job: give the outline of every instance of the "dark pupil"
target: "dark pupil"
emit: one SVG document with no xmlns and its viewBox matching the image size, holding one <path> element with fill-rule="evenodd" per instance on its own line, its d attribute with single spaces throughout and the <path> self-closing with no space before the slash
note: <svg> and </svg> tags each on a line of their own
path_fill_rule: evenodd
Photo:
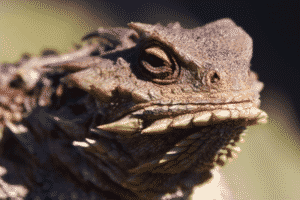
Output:
<svg viewBox="0 0 300 200">
<path fill-rule="evenodd" d="M 149 64 L 153 65 L 151 66 L 154 67 L 160 67 L 164 65 L 164 61 L 156 56 L 150 54 L 149 56 L 149 54 L 147 55 L 146 56 L 145 60 L 149 62 Z"/>
</svg>

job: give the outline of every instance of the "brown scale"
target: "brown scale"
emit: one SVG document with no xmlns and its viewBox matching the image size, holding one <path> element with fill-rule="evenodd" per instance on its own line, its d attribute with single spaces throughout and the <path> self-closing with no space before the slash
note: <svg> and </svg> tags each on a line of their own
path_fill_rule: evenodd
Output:
<svg viewBox="0 0 300 200">
<path fill-rule="evenodd" d="M 1 122 L 2 126 L 4 125 L 4 121 L 6 120 L 16 122 L 18 122 L 22 120 L 23 106 L 24 99 L 24 95 L 22 91 L 9 88 L 1 88 L 0 91 L 0 102 Z"/>
</svg>

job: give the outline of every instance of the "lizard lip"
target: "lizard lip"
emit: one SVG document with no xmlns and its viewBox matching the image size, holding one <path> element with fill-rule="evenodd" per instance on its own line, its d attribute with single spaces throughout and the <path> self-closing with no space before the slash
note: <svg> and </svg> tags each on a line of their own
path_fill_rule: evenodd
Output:
<svg viewBox="0 0 300 200">
<path fill-rule="evenodd" d="M 229 104 L 219 105 L 221 104 L 213 105 L 181 105 L 161 106 L 155 105 L 140 109 L 130 113 L 119 120 L 108 124 L 101 125 L 97 127 L 102 130 L 117 133 L 126 137 L 133 137 L 137 132 L 145 135 L 154 134 L 164 134 L 170 132 L 175 129 L 188 129 L 194 127 L 201 127 L 224 122 L 230 120 L 237 120 L 242 119 L 248 122 L 248 125 L 252 125 L 260 123 L 266 123 L 267 119 L 267 114 L 263 111 L 257 108 L 256 103 L 250 102 L 244 102 L 240 103 Z"/>
<path fill-rule="evenodd" d="M 167 108 L 172 111 L 167 114 L 170 115 L 176 115 L 184 113 L 204 110 L 208 110 L 225 109 L 229 110 L 239 106 L 245 107 L 245 104 L 252 103 L 251 106 L 255 107 L 259 107 L 260 103 L 260 94 L 256 91 L 260 91 L 263 86 L 262 82 L 257 82 L 253 88 L 248 90 L 242 91 L 236 91 L 215 93 L 197 94 L 182 94 L 180 98 L 175 98 L 172 96 L 167 96 L 161 97 L 157 100 L 153 100 L 145 102 L 136 102 L 134 98 L 132 99 L 136 104 L 126 111 L 121 113 L 120 113 L 118 117 L 121 117 L 139 110 L 144 109 L 151 110 L 157 108 L 164 108 L 157 114 L 159 115 L 163 114 Z"/>
<path fill-rule="evenodd" d="M 182 115 L 182 114 L 198 112 L 202 111 L 221 110 L 229 110 L 236 109 L 240 110 L 244 108 L 253 107 L 259 107 L 260 103 L 260 95 L 256 92 L 252 90 L 248 90 L 241 92 L 232 92 L 227 94 L 223 93 L 222 94 L 216 93 L 209 95 L 211 97 L 207 97 L 202 98 L 201 95 L 191 95 L 187 98 L 162 98 L 158 100 L 154 100 L 146 102 L 137 102 L 128 109 L 120 112 L 116 115 L 114 119 L 120 119 L 131 113 L 140 112 L 144 109 L 143 115 L 148 118 L 157 119 L 164 117 Z"/>
<path fill-rule="evenodd" d="M 247 122 L 247 125 L 252 125 L 267 122 L 267 114 L 258 108 L 260 104 L 259 94 L 255 91 L 262 88 L 262 84 L 256 84 L 256 86 L 250 90 L 246 90 L 241 92 L 219 93 L 210 94 L 208 98 L 199 98 L 199 96 L 171 100 L 171 98 L 152 101 L 144 103 L 139 103 L 124 112 L 119 113 L 118 118 L 119 120 L 96 127 L 105 131 L 117 133 L 125 137 L 133 137 L 140 133 L 144 135 L 149 134 L 162 134 L 170 132 L 175 129 L 189 129 L 195 127 L 201 127 L 224 122 L 225 120 L 230 121 L 243 120 Z"/>
</svg>

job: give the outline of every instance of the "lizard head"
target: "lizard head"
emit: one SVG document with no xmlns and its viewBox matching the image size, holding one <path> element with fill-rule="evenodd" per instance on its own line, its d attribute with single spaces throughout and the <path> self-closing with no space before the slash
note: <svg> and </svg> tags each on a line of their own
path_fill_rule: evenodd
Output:
<svg viewBox="0 0 300 200">
<path fill-rule="evenodd" d="M 131 29 L 127 35 L 119 34 L 121 43 L 113 43 L 114 49 L 102 53 L 99 57 L 93 58 L 93 64 L 87 69 L 69 75 L 68 82 L 92 94 L 96 100 L 101 118 L 97 128 L 102 131 L 117 135 L 118 140 L 124 150 L 132 156 L 137 163 L 127 171 L 133 174 L 152 173 L 178 173 L 191 168 L 204 170 L 211 169 L 214 158 L 222 148 L 234 143 L 245 128 L 244 127 L 262 122 L 266 122 L 267 114 L 258 108 L 260 104 L 259 93 L 263 87 L 256 74 L 250 70 L 250 63 L 252 55 L 252 39 L 245 31 L 229 19 L 222 19 L 199 28 L 191 29 L 184 29 L 177 23 L 164 27 L 160 25 L 152 25 L 137 23 L 129 23 Z M 142 188 L 147 187 L 136 179 L 132 181 L 131 188 L 135 184 Z M 103 29 L 99 29 L 99 36 L 103 35 Z M 139 176 L 140 180 L 145 180 Z"/>
<path fill-rule="evenodd" d="M 160 25 L 152 25 L 137 23 L 130 23 L 129 26 L 136 31 L 131 34 L 136 36 L 135 45 L 127 45 L 127 47 L 117 51 L 111 51 L 94 60 L 94 66 L 82 71 L 72 74 L 69 79 L 72 83 L 94 95 L 102 103 L 112 104 L 115 100 L 123 99 L 124 105 L 120 101 L 119 103 L 124 109 L 110 116 L 106 113 L 107 122 L 113 122 L 111 126 L 107 124 L 100 127 L 103 129 L 116 132 L 128 137 L 140 132 L 144 134 L 159 134 L 171 131 L 171 127 L 183 128 L 192 124 L 202 126 L 213 124 L 226 120 L 234 120 L 244 118 L 248 120 L 252 119 L 255 124 L 259 119 L 264 122 L 266 115 L 258 109 L 260 104 L 259 93 L 263 87 L 256 74 L 250 70 L 250 63 L 252 55 L 252 38 L 229 19 L 223 19 L 207 25 L 190 30 L 184 29 L 177 23 L 164 27 Z M 150 126 L 144 126 L 142 118 L 151 119 Z M 114 122 L 116 118 L 121 119 L 120 126 Z M 122 119 L 127 120 L 130 126 L 135 121 L 134 126 L 130 127 Z M 161 120 L 160 124 L 157 119 Z"/>
</svg>

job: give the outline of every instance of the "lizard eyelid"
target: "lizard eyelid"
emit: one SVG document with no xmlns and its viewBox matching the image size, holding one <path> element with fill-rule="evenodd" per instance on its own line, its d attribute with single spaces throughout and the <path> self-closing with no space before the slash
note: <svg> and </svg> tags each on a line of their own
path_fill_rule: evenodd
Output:
<svg viewBox="0 0 300 200">
<path fill-rule="evenodd" d="M 168 56 L 161 48 L 157 47 L 151 47 L 146 49 L 145 48 L 145 52 L 149 55 L 155 56 L 156 57 L 160 59 L 167 64 L 171 65 L 171 61 L 170 60 L 168 57 Z"/>
<path fill-rule="evenodd" d="M 142 49 L 142 53 L 140 56 L 139 61 L 141 68 L 140 68 L 144 75 L 154 82 L 162 84 L 167 84 L 175 82 L 177 80 L 179 73 L 179 67 L 173 55 L 166 49 L 160 47 L 163 46 L 155 43 L 150 44 L 148 43 L 149 44 Z"/>
</svg>

